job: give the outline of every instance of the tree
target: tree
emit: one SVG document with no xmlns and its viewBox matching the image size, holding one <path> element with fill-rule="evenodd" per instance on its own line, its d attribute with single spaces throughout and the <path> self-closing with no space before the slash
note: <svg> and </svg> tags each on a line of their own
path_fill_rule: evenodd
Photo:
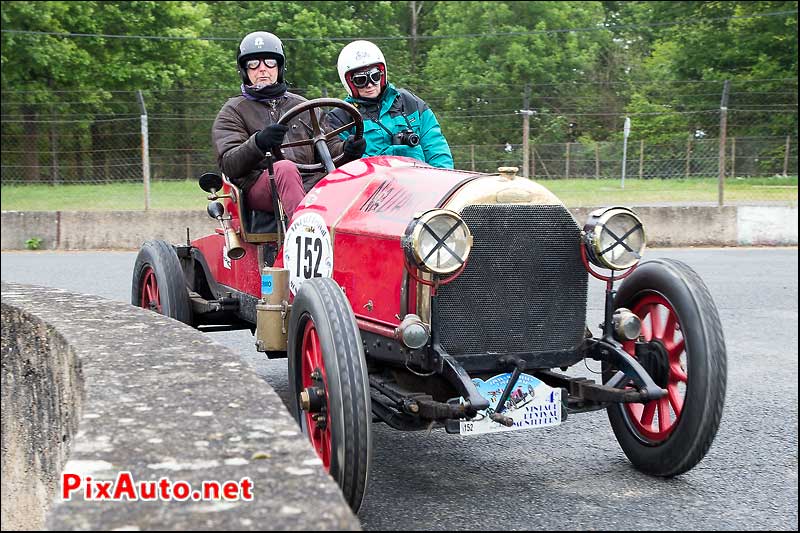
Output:
<svg viewBox="0 0 800 533">
<path fill-rule="evenodd" d="M 554 99 L 555 85 L 563 93 L 576 95 L 574 89 L 585 82 L 599 48 L 608 43 L 611 34 L 605 31 L 573 32 L 545 32 L 551 30 L 574 27 L 581 28 L 596 26 L 604 18 L 600 2 L 495 2 L 490 5 L 483 2 L 439 2 L 432 12 L 438 24 L 433 36 L 443 36 L 432 44 L 424 71 L 425 94 L 433 96 L 449 112 L 443 119 L 443 128 L 451 142 L 460 143 L 500 144 L 508 141 L 508 123 L 522 124 L 515 114 L 521 107 L 526 84 L 533 87 L 530 106 L 537 111 L 537 118 L 531 121 L 532 137 L 543 142 L 552 132 L 548 127 L 549 123 L 569 124 L 570 114 L 579 110 L 569 98 Z"/>
</svg>

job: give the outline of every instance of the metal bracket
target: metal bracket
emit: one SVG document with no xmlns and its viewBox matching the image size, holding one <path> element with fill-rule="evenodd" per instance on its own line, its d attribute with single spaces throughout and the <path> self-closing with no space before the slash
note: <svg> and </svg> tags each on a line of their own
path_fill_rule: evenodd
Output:
<svg viewBox="0 0 800 533">
<path fill-rule="evenodd" d="M 457 391 L 465 398 L 467 409 L 469 416 L 474 416 L 478 411 L 487 409 L 489 406 L 489 401 L 481 396 L 470 377 L 460 364 L 451 355 L 442 355 L 441 359 L 443 367 L 442 374 L 445 379 L 456 387 Z"/>
<path fill-rule="evenodd" d="M 614 388 L 623 383 L 625 378 L 632 379 L 644 397 L 643 400 L 655 400 L 665 396 L 668 392 L 656 385 L 652 378 L 637 360 L 625 351 L 619 343 L 607 338 L 598 340 L 594 339 L 587 339 L 588 345 L 587 355 L 593 359 L 607 362 L 621 370 L 605 384 Z"/>
</svg>

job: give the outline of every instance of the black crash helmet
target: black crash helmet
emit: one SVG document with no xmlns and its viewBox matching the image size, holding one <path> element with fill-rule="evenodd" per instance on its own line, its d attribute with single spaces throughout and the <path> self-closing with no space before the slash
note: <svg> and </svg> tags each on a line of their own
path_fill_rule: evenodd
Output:
<svg viewBox="0 0 800 533">
<path fill-rule="evenodd" d="M 250 81 L 245 64 L 246 61 L 255 57 L 274 57 L 278 62 L 279 73 L 278 78 L 279 83 L 284 81 L 285 65 L 285 58 L 282 43 L 280 39 L 272 33 L 261 31 L 257 31 L 249 34 L 244 37 L 239 46 L 237 54 L 237 64 L 239 73 L 245 85 L 250 85 Z"/>
</svg>

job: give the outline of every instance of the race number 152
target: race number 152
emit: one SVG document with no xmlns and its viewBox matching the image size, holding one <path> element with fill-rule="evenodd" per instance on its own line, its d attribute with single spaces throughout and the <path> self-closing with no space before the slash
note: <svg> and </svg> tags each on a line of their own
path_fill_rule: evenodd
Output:
<svg viewBox="0 0 800 533">
<path fill-rule="evenodd" d="M 323 246 L 321 238 L 298 235 L 295 240 L 297 248 L 296 276 L 308 279 L 314 277 L 322 277 L 319 271 L 319 268 L 322 257 Z M 303 271 L 301 272 L 301 266 Z"/>
</svg>

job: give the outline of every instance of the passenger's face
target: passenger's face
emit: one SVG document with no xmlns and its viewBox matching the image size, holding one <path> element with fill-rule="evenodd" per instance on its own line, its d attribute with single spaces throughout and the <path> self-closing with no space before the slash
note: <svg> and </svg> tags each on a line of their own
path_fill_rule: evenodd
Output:
<svg viewBox="0 0 800 533">
<path fill-rule="evenodd" d="M 371 67 L 360 71 L 357 71 L 352 74 L 351 80 L 357 92 L 356 96 L 364 98 L 374 98 L 378 97 L 381 91 L 381 84 L 383 73 L 378 67 Z"/>
</svg>

